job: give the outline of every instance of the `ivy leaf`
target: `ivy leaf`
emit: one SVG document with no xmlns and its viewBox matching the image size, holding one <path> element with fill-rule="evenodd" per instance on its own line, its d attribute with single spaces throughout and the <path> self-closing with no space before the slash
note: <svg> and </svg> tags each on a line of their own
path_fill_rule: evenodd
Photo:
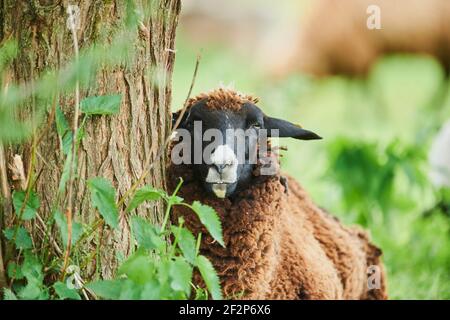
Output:
<svg viewBox="0 0 450 320">
<path fill-rule="evenodd" d="M 107 224 L 114 228 L 118 228 L 118 210 L 115 201 L 115 190 L 109 181 L 105 179 L 100 177 L 88 179 L 88 188 L 90 188 L 92 205 L 99 210 L 100 213 Z"/>
<path fill-rule="evenodd" d="M 145 201 L 159 200 L 160 198 L 165 196 L 165 192 L 161 190 L 148 186 L 145 186 L 137 191 L 134 196 L 129 205 L 127 209 L 127 213 L 135 209 L 142 203 Z"/>
<path fill-rule="evenodd" d="M 23 220 L 30 220 L 34 218 L 40 205 L 40 202 L 37 194 L 30 190 L 29 196 L 25 205 L 21 218 Z M 19 216 L 23 204 L 25 199 L 26 191 L 13 191 L 13 202 L 14 206 L 17 216 Z"/>
<path fill-rule="evenodd" d="M 203 255 L 199 255 L 197 258 L 197 266 L 203 279 L 204 280 L 209 292 L 211 293 L 213 299 L 218 300 L 222 300 L 222 295 L 219 278 L 213 266 L 209 260 Z"/>
<path fill-rule="evenodd" d="M 105 299 L 111 299 L 115 300 L 119 299 L 121 292 L 123 281 L 121 280 L 100 280 L 87 284 L 86 287 L 92 290 L 96 295 Z"/>
<path fill-rule="evenodd" d="M 17 228 L 17 232 L 15 240 L 15 244 L 18 249 L 28 249 L 32 248 L 32 240 L 28 232 L 25 228 L 21 227 Z M 12 241 L 14 237 L 15 229 L 13 228 L 9 228 L 3 231 L 6 238 L 7 239 L 11 241 Z"/>
<path fill-rule="evenodd" d="M 53 285 L 53 289 L 54 287 L 56 293 L 59 297 L 61 299 L 81 300 L 81 298 L 77 291 L 78 290 L 68 288 L 66 284 L 58 281 Z"/>
<path fill-rule="evenodd" d="M 85 98 L 81 102 L 81 111 L 88 115 L 111 115 L 119 113 L 120 106 L 122 97 L 121 95 L 104 95 L 102 96 L 94 96 Z"/>
<path fill-rule="evenodd" d="M 170 284 L 172 289 L 176 291 L 181 291 L 185 293 L 188 298 L 190 295 L 191 288 L 190 284 L 192 279 L 192 268 L 188 262 L 178 256 L 170 265 L 170 270 L 169 272 L 171 280 Z"/>
<path fill-rule="evenodd" d="M 3 299 L 6 300 L 18 300 L 15 294 L 8 288 L 4 288 L 3 291 L 4 289 Z"/>
<path fill-rule="evenodd" d="M 196 242 L 195 238 L 191 232 L 188 229 L 181 227 L 171 225 L 172 232 L 176 238 L 177 236 L 177 241 L 178 245 L 186 260 L 192 264 L 195 264 L 196 256 Z"/>
<path fill-rule="evenodd" d="M 67 245 L 68 235 L 68 229 L 67 220 L 66 216 L 59 211 L 56 211 L 55 216 L 55 222 L 59 229 L 64 247 L 68 246 Z M 72 235 L 71 244 L 74 245 L 79 239 L 83 233 L 83 229 L 82 224 L 74 221 L 72 221 Z"/>
<path fill-rule="evenodd" d="M 131 219 L 132 228 L 134 236 L 138 244 L 143 247 L 147 249 L 156 249 L 162 251 L 165 245 L 165 241 L 159 236 L 159 233 L 155 226 L 151 224 L 144 219 L 138 216 L 133 216 Z"/>
<path fill-rule="evenodd" d="M 194 201 L 191 206 L 192 208 L 198 216 L 200 220 L 214 239 L 220 243 L 224 247 L 225 247 L 222 235 L 222 229 L 220 220 L 216 212 L 212 207 L 202 204 L 198 201 Z"/>
</svg>

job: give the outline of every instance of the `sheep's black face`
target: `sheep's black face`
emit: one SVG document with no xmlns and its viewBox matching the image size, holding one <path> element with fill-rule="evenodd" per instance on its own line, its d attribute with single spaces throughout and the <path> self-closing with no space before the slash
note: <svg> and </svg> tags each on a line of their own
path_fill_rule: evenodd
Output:
<svg viewBox="0 0 450 320">
<path fill-rule="evenodd" d="M 176 145 L 172 152 L 172 160 L 175 164 L 188 163 L 193 165 L 194 173 L 202 184 L 206 191 L 220 198 L 224 198 L 232 195 L 240 189 L 247 187 L 251 180 L 253 171 L 257 161 L 258 146 L 261 142 L 261 137 L 271 137 L 275 129 L 280 137 L 292 137 L 300 139 L 319 139 L 317 135 L 283 120 L 267 117 L 256 105 L 249 103 L 244 104 L 239 110 L 219 110 L 208 108 L 205 101 L 200 101 L 189 109 L 184 116 L 177 131 L 182 141 Z M 174 114 L 174 124 L 178 115 Z"/>
</svg>

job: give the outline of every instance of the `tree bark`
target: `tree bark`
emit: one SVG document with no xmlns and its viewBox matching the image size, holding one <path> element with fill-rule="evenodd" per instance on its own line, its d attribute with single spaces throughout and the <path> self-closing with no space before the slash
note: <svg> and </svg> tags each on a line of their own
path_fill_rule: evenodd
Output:
<svg viewBox="0 0 450 320">
<path fill-rule="evenodd" d="M 171 79 L 174 60 L 174 41 L 181 0 L 135 1 L 137 8 L 150 8 L 151 14 L 142 21 L 140 32 L 136 27 L 137 38 L 133 45 L 133 59 L 131 64 L 102 68 L 98 73 L 93 85 L 81 91 L 81 97 L 122 93 L 122 101 L 119 114 L 112 116 L 92 116 L 86 123 L 86 133 L 78 152 L 77 175 L 74 186 L 74 221 L 92 223 L 98 214 L 92 209 L 86 183 L 89 178 L 99 176 L 110 180 L 116 188 L 118 198 L 122 197 L 138 179 L 145 169 L 144 165 L 148 157 L 155 163 L 143 184 L 164 188 L 165 159 L 155 159 L 159 148 L 164 142 L 170 130 Z M 0 35 L 4 40 L 11 36 L 19 41 L 19 55 L 13 64 L 12 81 L 16 83 L 30 81 L 49 68 L 59 69 L 74 57 L 74 48 L 70 31 L 66 26 L 68 1 L 21 0 L 2 0 L 0 11 L 1 26 Z M 110 41 L 114 33 L 122 24 L 127 13 L 126 1 L 93 0 L 89 1 L 70 1 L 79 7 L 80 27 L 77 31 L 80 50 L 100 41 Z M 42 202 L 38 212 L 44 219 L 50 217 L 61 176 L 64 159 L 54 123 L 37 146 L 37 156 L 34 174 L 39 176 L 35 188 Z M 117 264 L 117 255 L 128 255 L 130 247 L 129 223 L 126 215 L 121 215 L 120 226 L 116 232 L 104 227 L 100 235 L 102 239 L 101 262 L 102 278 L 112 277 Z M 5 157 L 9 163 L 15 154 L 21 155 L 26 169 L 30 160 L 30 143 L 18 146 L 8 146 Z M 162 219 L 162 204 L 158 202 L 150 206 L 140 208 L 137 213 L 158 224 Z M 74 94 L 60 96 L 58 103 L 71 124 L 74 107 Z M 7 225 L 13 217 L 4 217 Z M 9 185 L 14 184 L 9 176 Z"/>
</svg>

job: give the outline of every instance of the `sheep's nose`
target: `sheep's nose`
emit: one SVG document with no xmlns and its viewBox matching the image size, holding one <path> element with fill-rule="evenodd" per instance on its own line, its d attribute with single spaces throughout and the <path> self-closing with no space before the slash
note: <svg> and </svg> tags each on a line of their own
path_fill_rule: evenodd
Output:
<svg viewBox="0 0 450 320">
<path fill-rule="evenodd" d="M 215 169 L 216 169 L 219 174 L 222 174 L 224 169 L 227 167 L 227 164 L 214 164 Z"/>
</svg>

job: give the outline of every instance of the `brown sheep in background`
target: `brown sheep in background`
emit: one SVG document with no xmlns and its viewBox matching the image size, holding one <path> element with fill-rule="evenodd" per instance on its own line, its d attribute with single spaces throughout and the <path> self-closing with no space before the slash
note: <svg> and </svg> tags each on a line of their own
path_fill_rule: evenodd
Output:
<svg viewBox="0 0 450 320">
<path fill-rule="evenodd" d="M 194 174 L 191 165 L 172 165 L 168 168 L 168 189 L 174 190 L 179 178 L 183 178 L 184 182 L 179 194 L 187 204 L 197 200 L 212 207 L 217 211 L 222 223 L 225 248 L 214 242 L 195 214 L 190 209 L 180 206 L 173 209 L 171 220 L 176 223 L 179 217 L 183 215 L 187 227 L 195 234 L 202 233 L 201 253 L 209 258 L 220 276 L 224 295 L 228 298 L 261 299 L 383 299 L 387 298 L 384 269 L 380 260 L 381 250 L 372 245 L 366 232 L 358 228 L 343 226 L 337 219 L 315 205 L 299 184 L 293 178 L 287 177 L 289 191 L 279 172 L 271 176 L 260 176 L 256 167 L 250 185 L 235 196 L 222 199 L 207 194 L 200 183 L 198 176 Z M 191 100 L 191 105 L 206 99 L 209 106 L 224 106 L 223 97 L 238 97 L 227 101 L 237 102 L 247 97 L 234 92 L 219 90 Z M 372 266 L 378 270 L 379 288 L 370 290 L 368 286 L 369 279 L 368 270 Z M 248 97 L 250 103 L 257 101 Z M 197 276 L 197 285 L 202 283 Z M 272 151 L 271 157 L 278 156 Z"/>
<path fill-rule="evenodd" d="M 450 0 L 363 0 L 352 1 L 332 0 L 318 0 L 313 2 L 312 12 L 302 24 L 300 28 L 300 40 L 289 60 L 280 73 L 289 73 L 293 71 L 298 71 L 321 76 L 330 74 L 365 75 L 378 58 L 385 54 L 396 53 L 418 53 L 433 56 L 442 64 L 448 73 L 450 69 Z M 369 16 L 367 9 L 369 5 L 378 5 L 381 10 L 381 30 L 371 30 L 367 28 L 366 23 Z"/>
</svg>

